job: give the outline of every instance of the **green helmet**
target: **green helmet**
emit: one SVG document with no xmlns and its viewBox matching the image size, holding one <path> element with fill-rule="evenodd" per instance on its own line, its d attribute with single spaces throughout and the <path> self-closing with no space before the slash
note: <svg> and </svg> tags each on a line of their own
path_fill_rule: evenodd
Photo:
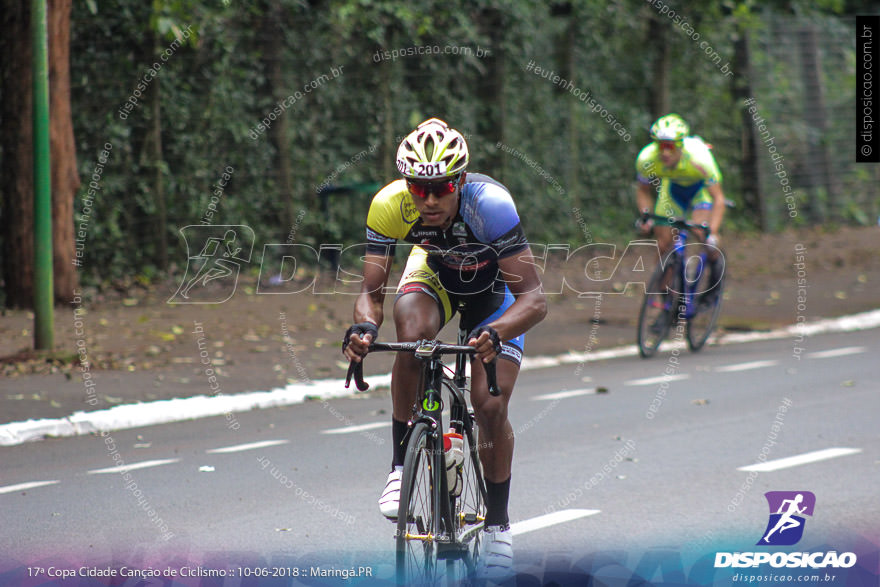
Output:
<svg viewBox="0 0 880 587">
<path fill-rule="evenodd" d="M 674 141 L 679 142 L 689 135 L 690 131 L 689 126 L 680 115 L 672 113 L 659 118 L 652 126 L 650 130 L 651 139 L 658 141 Z"/>
<path fill-rule="evenodd" d="M 407 179 L 422 180 L 444 179 L 456 176 L 466 169 L 469 162 L 469 153 L 465 139 L 459 132 L 451 128 L 443 121 L 436 118 L 432 118 L 423 122 L 402 141 L 397 152 L 396 164 L 400 173 Z"/>
</svg>

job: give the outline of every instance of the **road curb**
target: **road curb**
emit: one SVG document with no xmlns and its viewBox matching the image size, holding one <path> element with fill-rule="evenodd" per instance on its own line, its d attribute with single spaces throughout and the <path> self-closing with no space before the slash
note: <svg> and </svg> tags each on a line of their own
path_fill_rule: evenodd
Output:
<svg viewBox="0 0 880 587">
<path fill-rule="evenodd" d="M 0 425 L 0 446 L 11 446 L 49 438 L 75 436 L 210 417 L 226 415 L 229 421 L 231 413 L 298 404 L 314 398 L 325 400 L 352 396 L 351 390 L 345 388 L 343 379 L 316 380 L 308 384 L 298 383 L 270 391 L 259 391 L 230 395 L 201 396 L 122 405 L 107 409 L 89 412 L 79 411 L 65 418 L 29 420 Z M 834 319 L 825 319 L 810 323 L 802 322 L 774 331 L 724 334 L 714 339 L 714 344 L 725 345 L 789 338 L 802 342 L 802 338 L 819 334 L 858 331 L 880 327 L 880 309 Z M 634 345 L 580 353 L 570 352 L 555 356 L 525 357 L 521 369 L 528 370 L 633 356 L 638 354 Z M 373 386 L 390 386 L 390 374 L 371 376 Z M 683 347 L 683 343 L 667 343 L 661 345 L 660 352 Z"/>
</svg>

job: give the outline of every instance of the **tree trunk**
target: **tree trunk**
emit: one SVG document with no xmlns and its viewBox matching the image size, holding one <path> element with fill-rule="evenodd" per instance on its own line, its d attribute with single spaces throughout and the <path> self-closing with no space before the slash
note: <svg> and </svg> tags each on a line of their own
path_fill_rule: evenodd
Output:
<svg viewBox="0 0 880 587">
<path fill-rule="evenodd" d="M 289 120 L 293 113 L 285 113 L 276 120 L 269 130 L 269 134 L 276 149 L 280 197 L 284 207 L 284 222 L 287 227 L 280 227 L 282 238 L 286 237 L 295 221 L 294 202 L 295 193 L 293 188 L 291 158 L 288 135 Z M 274 1 L 266 13 L 266 19 L 264 23 L 266 54 L 265 60 L 267 68 L 271 95 L 275 103 L 281 102 L 286 95 L 282 69 L 283 49 L 283 9 L 280 2 Z"/>
<path fill-rule="evenodd" d="M 824 89 L 821 78 L 821 67 L 816 28 L 815 24 L 807 24 L 799 32 L 800 43 L 802 48 L 801 55 L 802 76 L 804 88 L 804 114 L 807 130 L 807 152 L 806 167 L 808 171 L 806 175 L 809 185 L 811 195 L 807 208 L 807 215 L 813 223 L 822 223 L 825 219 L 825 210 L 830 208 L 832 217 L 839 218 L 836 189 L 829 158 L 826 141 L 827 121 Z M 824 191 L 826 202 L 820 202 L 817 196 L 820 189 Z"/>
<path fill-rule="evenodd" d="M 70 46 L 70 21 L 72 0 L 49 0 L 48 5 L 48 26 L 50 97 L 50 138 L 53 235 L 54 291 L 55 302 L 68 304 L 73 298 L 73 291 L 79 287 L 78 272 L 73 262 L 75 253 L 74 202 L 80 184 L 76 161 L 76 151 L 72 118 L 69 60 Z"/>
<path fill-rule="evenodd" d="M 396 66 L 396 60 L 390 63 L 382 62 L 379 66 L 381 74 L 382 116 L 382 149 L 380 155 L 384 172 L 384 180 L 388 182 L 399 177 L 400 174 L 396 166 L 396 154 L 399 144 L 403 140 L 395 140 L 394 102 L 392 93 L 394 89 L 394 74 Z M 389 47 L 397 47 L 397 31 L 392 27 L 386 27 L 386 36 Z M 412 129 L 405 128 L 400 130 L 402 137 L 407 135 Z"/>
<path fill-rule="evenodd" d="M 0 40 L 3 96 L 0 115 L 4 123 L 4 131 L 0 136 L 3 155 L 0 170 L 0 184 L 2 207 L 0 228 L 3 244 L 3 280 L 7 307 L 33 307 L 34 283 L 33 203 L 32 54 L 30 23 L 30 2 L 11 0 L 3 3 L 3 34 Z M 52 195 L 54 294 L 56 302 L 69 302 L 78 283 L 78 274 L 73 264 L 74 250 L 73 202 L 80 182 L 76 166 L 76 157 L 70 101 L 69 48 L 71 0 L 53 0 L 48 3 L 47 17 L 49 52 L 51 185 Z"/>
<path fill-rule="evenodd" d="M 747 215 L 763 231 L 768 229 L 764 205 L 764 197 L 761 189 L 757 151 L 757 139 L 753 119 L 744 102 L 754 97 L 751 85 L 751 69 L 748 32 L 741 29 L 734 43 L 734 70 L 736 74 L 731 79 L 731 90 L 736 106 L 740 109 L 742 122 L 741 129 L 741 147 L 743 214 Z"/>
<path fill-rule="evenodd" d="M 652 69 L 653 75 L 651 86 L 647 88 L 649 109 L 651 113 L 652 121 L 669 112 L 669 81 L 671 65 L 671 57 L 669 49 L 670 40 L 668 19 L 660 16 L 656 12 L 652 11 L 647 33 L 646 46 L 653 48 L 654 56 Z"/>
<path fill-rule="evenodd" d="M 30 3 L 22 0 L 7 0 L 3 2 L 3 33 L 0 37 L 0 56 L 3 97 L 0 106 L 4 129 L 0 136 L 3 156 L 0 160 L 0 183 L 2 209 L 0 213 L 3 246 L 2 265 L 6 307 L 32 307 L 34 290 L 33 189 L 32 76 L 31 66 L 32 56 L 30 33 Z"/>
<path fill-rule="evenodd" d="M 503 139 L 504 120 L 503 115 L 505 108 L 503 92 L 504 70 L 503 38 L 505 22 L 503 11 L 492 8 L 486 8 L 479 12 L 478 24 L 479 30 L 489 40 L 491 54 L 484 57 L 480 62 L 488 69 L 476 86 L 477 102 L 480 106 L 478 119 L 476 125 L 480 138 L 488 144 L 494 144 Z M 495 149 L 485 155 L 484 165 L 489 174 L 497 174 L 497 170 L 501 168 L 502 151 Z M 448 121 L 455 128 L 457 123 Z"/>
<path fill-rule="evenodd" d="M 152 129 L 152 152 L 151 161 L 154 173 L 153 180 L 154 195 L 157 215 L 156 220 L 156 237 L 158 238 L 157 267 L 163 271 L 167 269 L 168 263 L 167 207 L 166 203 L 164 179 L 164 156 L 162 142 L 161 95 L 161 79 L 158 75 L 152 80 L 151 91 Z M 154 29 L 153 36 L 154 55 L 161 51 L 158 33 Z"/>
<path fill-rule="evenodd" d="M 569 203 L 573 206 L 583 207 L 587 204 L 584 200 L 585 190 L 576 189 L 579 177 L 578 173 L 581 162 L 580 151 L 578 146 L 580 133 L 577 122 L 578 115 L 584 105 L 577 100 L 572 100 L 570 94 L 565 100 L 568 104 L 568 155 L 565 180 L 571 197 L 577 198 Z M 577 39 L 577 31 L 578 15 L 571 3 L 566 3 L 564 7 L 567 24 L 562 42 L 562 64 L 561 68 L 564 73 L 563 78 L 569 80 L 575 80 L 575 51 Z"/>
</svg>

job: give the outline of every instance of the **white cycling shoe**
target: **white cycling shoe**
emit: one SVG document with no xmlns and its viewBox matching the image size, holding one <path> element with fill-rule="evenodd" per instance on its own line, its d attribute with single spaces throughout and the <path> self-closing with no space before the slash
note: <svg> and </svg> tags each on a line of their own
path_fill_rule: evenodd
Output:
<svg viewBox="0 0 880 587">
<path fill-rule="evenodd" d="M 398 516 L 402 473 L 402 467 L 395 467 L 388 476 L 385 488 L 378 502 L 380 511 L 385 517 L 391 520 L 396 520 Z"/>
<path fill-rule="evenodd" d="M 477 569 L 477 578 L 498 581 L 514 576 L 513 563 L 512 534 L 508 526 L 490 526 L 485 529 L 482 544 L 482 550 Z"/>
</svg>

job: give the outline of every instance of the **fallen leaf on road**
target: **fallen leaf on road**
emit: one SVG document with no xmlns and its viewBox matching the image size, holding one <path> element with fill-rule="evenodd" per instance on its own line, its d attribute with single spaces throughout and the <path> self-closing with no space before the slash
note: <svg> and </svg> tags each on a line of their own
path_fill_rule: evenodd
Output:
<svg viewBox="0 0 880 587">
<path fill-rule="evenodd" d="M 198 470 L 200 471 L 198 472 L 214 472 L 215 468 L 212 466 L 200 466 Z"/>
</svg>

